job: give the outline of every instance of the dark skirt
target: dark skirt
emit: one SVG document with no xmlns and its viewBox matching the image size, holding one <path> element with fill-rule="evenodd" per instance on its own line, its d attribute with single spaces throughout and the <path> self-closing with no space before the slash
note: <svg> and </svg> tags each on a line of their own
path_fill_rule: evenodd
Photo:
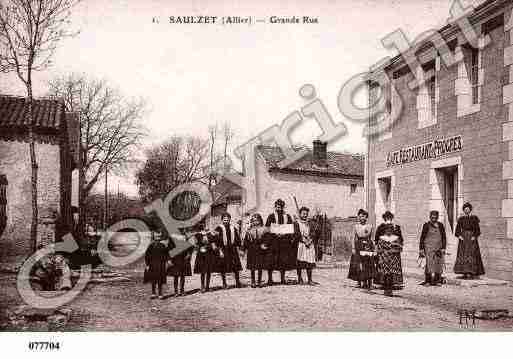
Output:
<svg viewBox="0 0 513 359">
<path fill-rule="evenodd" d="M 359 256 L 355 254 L 352 254 L 350 260 L 349 266 L 348 279 L 350 279 L 356 281 L 361 281 L 360 276 L 360 263 Z"/>
<path fill-rule="evenodd" d="M 454 273 L 459 274 L 470 274 L 476 276 L 485 274 L 484 267 L 481 256 L 480 251 L 479 245 L 477 239 L 473 241 L 471 239 L 473 233 L 469 231 L 465 231 L 462 233 L 463 241 L 459 241 L 458 245 L 456 261 L 454 267 Z"/>
<path fill-rule="evenodd" d="M 175 257 L 171 259 L 172 263 L 172 266 L 169 266 L 167 270 L 167 275 L 172 276 L 192 276 L 191 263 L 190 256 L 183 254 Z"/>
<path fill-rule="evenodd" d="M 297 268 L 298 264 L 297 257 L 298 245 L 297 241 L 291 240 L 291 237 L 287 235 L 287 237 L 283 238 L 276 238 L 274 242 L 273 249 L 274 253 L 275 261 L 274 269 L 279 270 L 292 270 Z"/>
<path fill-rule="evenodd" d="M 158 262 L 154 261 L 149 264 L 149 269 L 145 270 L 144 275 L 144 280 L 143 278 L 144 283 L 157 283 L 166 284 L 166 276 L 167 278 L 166 269 L 166 261 Z"/>
<path fill-rule="evenodd" d="M 224 256 L 224 258 L 218 257 L 218 264 L 215 272 L 224 273 L 240 271 L 242 270 L 242 267 L 239 255 L 236 246 L 230 246 L 222 248 Z"/>
<path fill-rule="evenodd" d="M 251 270 L 261 269 L 260 262 L 261 262 L 260 253 L 260 247 L 258 243 L 253 243 L 248 244 L 247 252 L 247 256 L 246 269 Z"/>
<path fill-rule="evenodd" d="M 354 254 L 351 255 L 349 269 L 348 278 L 355 281 L 359 281 L 359 282 L 371 279 L 375 279 L 377 275 L 376 256 L 361 256 Z"/>
<path fill-rule="evenodd" d="M 394 252 L 386 251 L 378 254 L 377 267 L 377 274 L 375 278 L 375 283 L 380 284 L 384 284 L 384 276 L 388 275 L 391 279 L 394 289 L 401 289 L 403 286 L 403 277 L 402 270 L 401 257 L 400 252 Z"/>
<path fill-rule="evenodd" d="M 208 249 L 205 253 L 200 250 L 197 252 L 194 265 L 194 273 L 197 274 L 211 273 L 217 271 L 216 265 L 218 265 L 218 261 L 217 256 L 212 250 Z"/>
<path fill-rule="evenodd" d="M 247 260 L 246 269 L 251 270 L 271 270 L 275 265 L 275 256 L 270 244 L 265 242 L 267 249 L 262 249 L 262 243 L 253 243 L 249 245 L 247 252 Z"/>
<path fill-rule="evenodd" d="M 374 279 L 376 276 L 376 272 L 375 257 L 373 256 L 360 256 L 360 261 L 361 265 L 360 269 L 359 274 L 360 281 L 364 281 Z"/>
</svg>

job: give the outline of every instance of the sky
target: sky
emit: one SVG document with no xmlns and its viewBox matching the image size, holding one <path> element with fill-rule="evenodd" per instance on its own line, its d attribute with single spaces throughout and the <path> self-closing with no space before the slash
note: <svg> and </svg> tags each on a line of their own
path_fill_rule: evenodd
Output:
<svg viewBox="0 0 513 359">
<path fill-rule="evenodd" d="M 45 96 L 47 81 L 53 77 L 75 72 L 107 80 L 109 84 L 119 88 L 125 96 L 145 97 L 151 109 L 143 121 L 150 133 L 145 142 L 146 147 L 156 144 L 173 135 L 191 135 L 208 137 L 208 125 L 228 121 L 236 134 L 232 148 L 239 146 L 270 126 L 281 123 L 285 117 L 307 103 L 297 94 L 302 85 L 311 83 L 335 122 L 345 122 L 349 134 L 328 145 L 330 150 L 365 154 L 366 144 L 362 134 L 362 125 L 345 119 L 337 107 L 337 97 L 343 84 L 356 74 L 363 72 L 384 57 L 397 55 L 382 45 L 381 39 L 394 30 L 401 29 L 411 41 L 428 29 L 437 29 L 446 23 L 452 0 L 314 0 L 256 1 L 212 0 L 208 1 L 84 0 L 73 9 L 70 30 L 81 30 L 77 36 L 65 40 L 59 45 L 51 68 L 35 75 L 35 96 Z M 266 19 L 265 23 L 221 25 L 205 24 L 169 24 L 169 16 L 190 16 L 194 15 L 223 16 L 250 16 L 254 19 Z M 322 132 L 314 121 L 305 119 L 291 135 L 294 142 L 309 144 Z M 114 192 L 118 189 L 131 195 L 138 193 L 132 172 L 122 177 L 114 177 L 109 186 Z M 0 92 L 23 95 L 23 89 L 13 75 L 0 75 Z M 318 18 L 318 24 L 270 24 L 270 16 Z M 483 1 L 460 0 L 464 6 L 477 5 Z M 104 187 L 100 181 L 98 189 Z"/>
</svg>

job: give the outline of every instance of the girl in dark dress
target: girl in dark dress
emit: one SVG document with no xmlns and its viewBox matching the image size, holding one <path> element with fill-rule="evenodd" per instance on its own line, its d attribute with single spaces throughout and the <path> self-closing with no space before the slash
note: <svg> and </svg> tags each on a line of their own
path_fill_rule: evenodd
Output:
<svg viewBox="0 0 513 359">
<path fill-rule="evenodd" d="M 195 234 L 195 247 L 197 251 L 196 256 L 194 267 L 194 274 L 200 274 L 201 286 L 201 293 L 208 292 L 210 289 L 210 285 L 211 273 L 215 271 L 216 257 L 217 257 L 213 249 L 212 244 L 214 241 L 214 237 L 208 232 L 200 232 Z"/>
<path fill-rule="evenodd" d="M 236 287 L 239 288 L 242 286 L 240 280 L 239 273 L 242 269 L 237 247 L 242 245 L 238 231 L 231 223 L 231 215 L 226 212 L 222 216 L 222 224 L 216 227 L 215 231 L 217 235 L 216 242 L 215 244 L 219 254 L 219 271 L 221 274 L 223 285 L 223 289 L 227 289 L 226 277 L 226 273 L 233 272 L 234 274 Z"/>
<path fill-rule="evenodd" d="M 152 285 L 152 293 L 151 298 L 153 299 L 157 297 L 156 289 L 158 289 L 158 295 L 159 299 L 164 299 L 163 292 L 163 285 L 166 284 L 166 266 L 169 259 L 168 246 L 161 241 L 163 239 L 160 233 L 156 233 L 153 238 L 145 253 L 145 262 L 146 266 L 144 276 L 144 283 L 150 282 Z"/>
<path fill-rule="evenodd" d="M 251 226 L 246 233 L 243 242 L 243 247 L 247 252 L 247 260 L 246 269 L 250 270 L 251 274 L 251 288 L 261 287 L 262 275 L 262 270 L 268 268 L 265 263 L 270 251 L 268 240 L 269 236 L 268 229 L 263 226 L 263 220 L 260 214 L 256 213 L 251 218 Z M 258 275 L 258 283 L 255 282 L 255 271 Z"/>
<path fill-rule="evenodd" d="M 190 277 L 192 275 L 191 264 L 191 258 L 193 247 L 192 247 L 174 257 L 170 260 L 170 264 L 167 270 L 167 274 L 174 277 L 174 297 L 182 296 L 186 293 L 184 292 L 185 278 L 186 276 Z M 172 234 L 169 239 L 168 251 L 175 248 L 174 241 L 188 241 L 187 237 L 183 235 Z"/>
<path fill-rule="evenodd" d="M 465 214 L 458 219 L 455 231 L 455 236 L 459 239 L 456 260 L 454 267 L 454 272 L 457 274 L 463 274 L 465 279 L 471 279 L 474 277 L 482 275 L 485 273 L 478 242 L 478 238 L 481 234 L 480 230 L 479 219 L 476 215 L 471 215 L 472 209 L 472 205 L 468 202 L 463 205 L 463 210 Z"/>
</svg>

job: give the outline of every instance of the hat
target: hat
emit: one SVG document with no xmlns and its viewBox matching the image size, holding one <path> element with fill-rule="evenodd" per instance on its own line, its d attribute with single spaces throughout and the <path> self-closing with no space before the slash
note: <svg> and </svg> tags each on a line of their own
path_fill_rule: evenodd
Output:
<svg viewBox="0 0 513 359">
<path fill-rule="evenodd" d="M 283 207 L 285 206 L 285 202 L 281 199 L 277 199 L 274 204 L 275 206 L 279 205 L 279 206 Z"/>
<path fill-rule="evenodd" d="M 471 212 L 473 208 L 472 205 L 468 202 L 467 202 L 463 205 L 463 209 L 462 207 L 463 211 L 465 208 L 469 208 Z"/>
<path fill-rule="evenodd" d="M 392 219 L 394 218 L 394 216 L 391 212 L 387 210 L 382 216 L 383 220 Z"/>
</svg>

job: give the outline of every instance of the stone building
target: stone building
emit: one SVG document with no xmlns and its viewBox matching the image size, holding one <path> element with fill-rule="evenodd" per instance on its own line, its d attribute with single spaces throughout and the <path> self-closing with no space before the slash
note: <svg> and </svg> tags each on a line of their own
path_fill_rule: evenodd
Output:
<svg viewBox="0 0 513 359">
<path fill-rule="evenodd" d="M 55 239 L 56 230 L 69 230 L 73 225 L 72 202 L 72 193 L 78 191 L 72 185 L 72 171 L 77 168 L 79 153 L 79 125 L 75 118 L 65 112 L 64 104 L 55 100 L 40 99 L 33 102 L 33 113 L 35 121 L 34 130 L 36 142 L 36 156 L 38 164 L 38 210 L 39 214 L 38 243 L 44 244 Z M 16 261 L 30 254 L 30 230 L 32 214 L 31 197 L 31 167 L 28 136 L 28 104 L 24 98 L 1 95 L 0 100 L 0 261 Z"/>
<path fill-rule="evenodd" d="M 310 208 L 311 215 L 320 214 L 325 214 L 329 217 L 344 217 L 354 216 L 363 205 L 364 195 L 363 183 L 364 173 L 364 162 L 362 156 L 327 151 L 327 144 L 319 141 L 314 141 L 312 149 L 308 149 L 308 153 L 298 161 L 283 168 L 278 167 L 278 163 L 285 158 L 280 148 L 272 146 L 257 146 L 255 151 L 256 161 L 255 179 L 258 208 L 250 212 L 259 212 L 264 218 L 274 210 L 274 203 L 279 197 L 286 202 L 286 211 L 292 215 L 296 215 L 295 197 L 299 207 L 306 206 Z M 216 186 L 215 191 L 220 194 L 213 205 L 213 217 L 218 217 L 223 210 L 227 210 L 236 221 L 242 219 L 247 212 L 243 198 L 244 194 L 242 188 L 222 178 Z"/>
<path fill-rule="evenodd" d="M 386 112 L 380 117 L 369 119 L 371 127 L 380 120 L 389 127 L 370 138 L 366 183 L 368 190 L 366 196 L 372 222 L 380 224 L 382 213 L 387 209 L 393 212 L 405 235 L 404 266 L 416 267 L 421 226 L 428 218 L 429 210 L 438 210 L 448 232 L 447 270 L 452 271 L 457 249 L 457 238 L 453 235 L 457 219 L 462 213 L 462 205 L 468 201 L 474 206 L 474 212 L 481 220 L 481 232 L 480 244 L 487 277 L 512 280 L 513 265 L 513 72 L 512 1 L 487 1 L 474 9 L 468 18 L 479 36 L 476 48 L 470 45 L 457 25 L 448 25 L 437 31 L 445 41 L 448 48 L 458 61 L 448 65 L 442 60 L 443 50 L 435 47 L 430 40 L 417 44 L 415 55 L 421 65 L 415 69 L 417 79 L 432 69 L 434 76 L 412 91 L 407 84 L 414 79 L 414 74 L 401 55 L 372 71 L 369 82 L 370 98 L 374 100 L 384 94 Z"/>
</svg>

